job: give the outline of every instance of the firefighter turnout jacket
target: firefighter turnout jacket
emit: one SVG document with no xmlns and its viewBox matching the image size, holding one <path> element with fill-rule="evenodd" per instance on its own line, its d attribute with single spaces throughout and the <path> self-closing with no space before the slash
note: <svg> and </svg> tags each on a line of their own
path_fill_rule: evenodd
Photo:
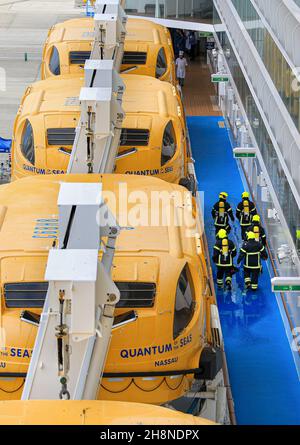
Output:
<svg viewBox="0 0 300 445">
<path fill-rule="evenodd" d="M 234 215 L 231 207 L 229 203 L 224 200 L 219 200 L 213 207 L 212 212 L 212 216 L 214 220 L 215 228 L 220 229 L 224 228 L 225 230 L 230 227 L 229 224 L 229 217 L 233 222 L 234 220 Z"/>
<path fill-rule="evenodd" d="M 254 240 L 249 240 L 243 243 L 238 259 L 238 263 L 244 260 L 244 267 L 248 269 L 261 270 L 262 267 L 261 260 L 268 260 L 268 255 L 267 251 L 265 247 L 261 242 Z"/>
<path fill-rule="evenodd" d="M 252 224 L 247 231 L 248 232 L 252 232 L 254 233 L 256 237 L 256 241 L 260 241 L 263 245 L 264 246 L 266 246 L 267 238 L 266 239 L 266 234 L 264 229 L 261 225 L 260 223 L 252 223 Z"/>
<path fill-rule="evenodd" d="M 216 265 L 218 267 L 233 267 L 233 259 L 237 254 L 236 248 L 233 242 L 227 238 L 223 239 L 218 239 L 214 247 L 213 256 L 213 261 Z"/>
<path fill-rule="evenodd" d="M 254 203 L 248 199 L 243 199 L 243 201 L 239 203 L 236 212 L 236 216 L 240 223 L 241 227 L 248 227 L 251 225 L 253 216 L 257 214 L 257 212 L 256 207 Z"/>
</svg>

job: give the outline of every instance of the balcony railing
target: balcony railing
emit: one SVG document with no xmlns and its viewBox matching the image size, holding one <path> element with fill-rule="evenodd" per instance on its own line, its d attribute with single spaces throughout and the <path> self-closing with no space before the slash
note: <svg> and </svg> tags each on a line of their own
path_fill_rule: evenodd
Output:
<svg viewBox="0 0 300 445">
<path fill-rule="evenodd" d="M 295 6 L 295 2 L 300 8 L 300 0 L 291 0 L 283 2 L 282 0 L 252 0 L 252 3 L 257 6 L 258 9 L 263 15 L 282 46 L 285 50 L 295 67 L 300 67 L 300 54 L 299 50 L 300 32 L 300 19 L 299 8 Z"/>
<path fill-rule="evenodd" d="M 232 41 L 232 45 L 236 50 L 240 58 L 239 63 L 246 73 L 268 124 L 276 142 L 276 149 L 277 155 L 288 179 L 289 184 L 299 208 L 300 208 L 300 179 L 299 175 L 300 153 L 299 133 L 268 73 L 249 35 L 232 3 L 221 0 L 215 0 L 216 7 L 228 34 Z"/>
</svg>

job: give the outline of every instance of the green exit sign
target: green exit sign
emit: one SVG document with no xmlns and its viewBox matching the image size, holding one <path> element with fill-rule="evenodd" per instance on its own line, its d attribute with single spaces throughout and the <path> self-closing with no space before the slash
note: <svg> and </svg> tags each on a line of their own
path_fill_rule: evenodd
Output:
<svg viewBox="0 0 300 445">
<path fill-rule="evenodd" d="M 238 159 L 241 158 L 256 158 L 256 157 L 255 153 L 234 153 L 234 157 Z"/>
<path fill-rule="evenodd" d="M 200 31 L 200 37 L 207 37 L 205 38 L 213 37 L 213 33 L 209 32 L 206 32 L 202 31 L 201 33 Z"/>
<path fill-rule="evenodd" d="M 300 292 L 300 277 L 276 277 L 271 280 L 272 287 L 272 291 L 275 292 L 293 292 L 295 293 Z"/>
<path fill-rule="evenodd" d="M 300 285 L 275 285 L 274 288 L 274 292 L 300 292 Z"/>
<path fill-rule="evenodd" d="M 214 83 L 229 82 L 229 76 L 216 75 L 212 75 L 212 82 Z"/>
<path fill-rule="evenodd" d="M 238 147 L 233 150 L 234 156 L 234 158 L 238 159 L 253 158 L 251 159 L 256 158 L 256 149 L 253 147 Z"/>
</svg>

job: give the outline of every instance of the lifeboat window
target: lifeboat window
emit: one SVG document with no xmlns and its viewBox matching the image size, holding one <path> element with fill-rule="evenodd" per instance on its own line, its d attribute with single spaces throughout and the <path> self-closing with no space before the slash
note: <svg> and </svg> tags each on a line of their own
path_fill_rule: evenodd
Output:
<svg viewBox="0 0 300 445">
<path fill-rule="evenodd" d="M 47 282 L 21 282 L 17 283 L 6 283 L 4 286 L 4 295 L 5 303 L 8 308 L 42 308 L 47 294 L 48 286 Z"/>
<path fill-rule="evenodd" d="M 174 317 L 173 336 L 175 340 L 180 334 L 188 325 L 193 317 L 195 304 L 193 288 L 191 284 L 191 278 L 190 273 L 187 266 L 183 270 L 177 284 Z"/>
<path fill-rule="evenodd" d="M 155 299 L 156 291 L 156 285 L 153 283 L 129 282 L 117 282 L 115 283 L 118 288 L 120 292 L 120 300 L 117 305 L 118 308 L 142 308 L 153 307 Z"/>
<path fill-rule="evenodd" d="M 73 146 L 73 145 L 75 138 L 75 128 L 49 128 L 51 129 L 47 129 L 47 137 L 48 145 L 53 146 L 53 145 L 57 145 L 61 146 L 62 145 Z"/>
<path fill-rule="evenodd" d="M 148 146 L 149 142 L 150 135 L 150 131 L 149 130 L 139 129 L 122 129 L 120 142 L 120 146 Z"/>
<path fill-rule="evenodd" d="M 29 120 L 26 120 L 26 121 L 22 136 L 21 149 L 22 153 L 27 160 L 33 165 L 35 164 L 34 140 L 33 134 L 33 130 Z"/>
<path fill-rule="evenodd" d="M 127 65 L 145 65 L 147 61 L 147 53 L 145 52 L 125 51 L 123 57 L 123 59 L 122 64 Z"/>
<path fill-rule="evenodd" d="M 160 78 L 166 73 L 167 69 L 167 63 L 166 56 L 164 48 L 161 48 L 158 54 L 156 68 L 156 78 Z"/>
<path fill-rule="evenodd" d="M 89 51 L 71 51 L 69 54 L 70 65 L 71 64 L 84 65 L 86 60 L 90 59 L 91 52 Z"/>
<path fill-rule="evenodd" d="M 60 58 L 59 53 L 56 47 L 54 46 L 53 46 L 50 58 L 49 64 L 49 68 L 52 74 L 56 75 L 60 75 L 61 71 L 60 70 Z"/>
<path fill-rule="evenodd" d="M 162 166 L 172 159 L 175 154 L 176 150 L 176 140 L 175 133 L 172 121 L 170 121 L 167 125 L 164 132 L 163 139 L 162 147 L 161 160 L 161 164 Z"/>
</svg>

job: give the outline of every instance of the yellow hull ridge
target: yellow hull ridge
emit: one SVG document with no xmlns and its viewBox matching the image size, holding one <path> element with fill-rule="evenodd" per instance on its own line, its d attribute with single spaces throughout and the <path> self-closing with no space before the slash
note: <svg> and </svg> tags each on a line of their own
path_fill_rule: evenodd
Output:
<svg viewBox="0 0 300 445">
<path fill-rule="evenodd" d="M 102 401 L 11 401 L 7 402 L 0 402 L 0 425 L 106 425 L 210 425 L 216 425 L 208 420 L 161 407 L 142 404 L 120 402 Z M 113 436 L 104 436 L 110 432 L 102 432 L 99 438 L 118 438 Z M 116 432 L 111 432 L 111 434 L 119 434 Z"/>
</svg>

